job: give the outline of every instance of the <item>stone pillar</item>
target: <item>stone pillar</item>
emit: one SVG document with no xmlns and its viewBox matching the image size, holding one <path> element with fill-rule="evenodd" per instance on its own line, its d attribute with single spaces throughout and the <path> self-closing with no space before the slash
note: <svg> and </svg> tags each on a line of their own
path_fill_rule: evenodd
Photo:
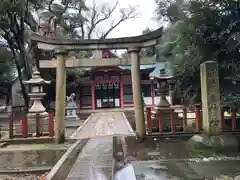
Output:
<svg viewBox="0 0 240 180">
<path fill-rule="evenodd" d="M 132 64 L 131 70 L 132 82 L 133 98 L 135 109 L 135 117 L 136 129 L 136 133 L 137 137 L 142 138 L 144 138 L 146 135 L 145 122 L 144 110 L 143 106 L 142 91 L 141 85 L 140 68 L 140 61 L 139 54 L 138 54 L 140 50 L 139 48 L 129 48 L 128 50 L 129 56 L 131 60 Z"/>
<path fill-rule="evenodd" d="M 57 59 L 56 78 L 56 96 L 55 115 L 55 142 L 58 143 L 63 143 L 65 138 L 65 129 L 64 125 L 65 113 L 65 109 L 66 89 L 66 76 L 65 61 L 67 52 L 62 50 L 56 50 Z"/>
<path fill-rule="evenodd" d="M 218 66 L 216 62 L 214 61 L 208 61 L 206 62 L 201 64 L 200 68 L 201 82 L 201 89 L 202 109 L 202 124 L 204 132 L 208 133 L 211 135 L 215 135 L 219 133 L 220 131 L 220 96 L 219 79 Z"/>
</svg>

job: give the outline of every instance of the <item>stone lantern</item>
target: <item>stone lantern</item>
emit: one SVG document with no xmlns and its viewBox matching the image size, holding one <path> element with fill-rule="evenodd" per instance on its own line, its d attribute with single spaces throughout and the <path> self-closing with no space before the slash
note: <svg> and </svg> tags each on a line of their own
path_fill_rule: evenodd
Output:
<svg viewBox="0 0 240 180">
<path fill-rule="evenodd" d="M 157 73 L 156 71 L 155 74 L 150 77 L 152 79 L 157 81 L 157 89 L 155 90 L 157 94 L 159 97 L 159 101 L 152 111 L 151 114 L 153 115 L 151 116 L 153 123 L 153 127 L 154 129 L 158 128 L 158 120 L 157 118 L 160 110 L 161 108 L 163 122 L 163 126 L 169 126 L 170 124 L 170 113 L 171 109 L 170 104 L 166 97 L 169 93 L 172 86 L 172 80 L 173 76 L 168 75 L 165 69 L 159 69 Z"/>
<path fill-rule="evenodd" d="M 39 114 L 40 120 L 40 131 L 43 132 L 48 132 L 48 113 L 47 113 L 45 108 L 42 103 L 42 98 L 47 94 L 43 92 L 43 85 L 46 84 L 50 84 L 50 81 L 46 81 L 40 77 L 40 72 L 36 71 L 35 71 L 31 79 L 27 81 L 23 81 L 24 85 L 25 84 L 31 85 L 31 92 L 28 94 L 30 98 L 30 102 L 32 102 L 32 104 L 28 112 L 28 116 L 27 114 L 28 120 L 28 132 L 31 133 L 35 133 L 36 131 L 36 115 Z"/>
</svg>

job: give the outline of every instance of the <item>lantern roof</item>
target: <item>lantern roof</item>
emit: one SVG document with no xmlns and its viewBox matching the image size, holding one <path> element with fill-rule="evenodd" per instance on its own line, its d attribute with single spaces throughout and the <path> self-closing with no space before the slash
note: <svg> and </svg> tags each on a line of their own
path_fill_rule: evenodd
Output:
<svg viewBox="0 0 240 180">
<path fill-rule="evenodd" d="M 41 78 L 40 73 L 39 71 L 35 71 L 34 70 L 33 75 L 31 79 L 27 81 L 23 81 L 24 84 L 50 84 L 51 82 L 52 81 L 47 81 Z"/>
<path fill-rule="evenodd" d="M 171 79 L 175 76 L 172 76 L 170 70 L 165 67 L 162 66 L 162 63 L 156 63 L 156 67 L 153 72 L 149 74 L 150 79 Z"/>
</svg>

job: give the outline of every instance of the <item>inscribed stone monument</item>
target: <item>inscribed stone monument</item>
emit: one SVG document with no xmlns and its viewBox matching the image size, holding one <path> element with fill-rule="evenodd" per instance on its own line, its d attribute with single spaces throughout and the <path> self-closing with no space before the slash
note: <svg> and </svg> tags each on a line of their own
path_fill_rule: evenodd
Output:
<svg viewBox="0 0 240 180">
<path fill-rule="evenodd" d="M 202 125 L 204 132 L 214 135 L 219 133 L 220 131 L 220 96 L 219 79 L 218 64 L 214 61 L 207 61 L 203 63 L 202 63 L 200 67 L 201 83 L 201 88 L 202 108 Z"/>
</svg>

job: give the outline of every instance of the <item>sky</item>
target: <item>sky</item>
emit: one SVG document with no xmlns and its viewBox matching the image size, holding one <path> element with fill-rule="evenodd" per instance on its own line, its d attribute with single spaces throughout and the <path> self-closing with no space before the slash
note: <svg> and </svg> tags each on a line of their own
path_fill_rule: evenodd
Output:
<svg viewBox="0 0 240 180">
<path fill-rule="evenodd" d="M 109 34 L 108 38 L 123 37 L 140 35 L 142 34 L 142 30 L 146 29 L 147 27 L 151 29 L 152 30 L 154 30 L 158 28 L 158 24 L 153 20 L 154 12 L 154 11 L 156 7 L 154 0 L 118 0 L 118 8 L 126 8 L 130 5 L 137 5 L 138 7 L 138 12 L 140 13 L 139 17 L 135 19 L 131 19 L 125 22 L 120 25 Z M 95 0 L 96 4 L 100 6 L 101 6 L 102 3 L 109 3 L 110 6 L 114 4 L 115 0 Z M 110 21 L 106 21 L 105 24 L 101 25 L 103 29 L 108 27 Z M 120 16 L 118 13 L 113 14 L 113 15 L 111 20 L 116 19 Z M 86 0 L 87 5 L 91 5 L 93 1 L 94 0 Z"/>
</svg>

